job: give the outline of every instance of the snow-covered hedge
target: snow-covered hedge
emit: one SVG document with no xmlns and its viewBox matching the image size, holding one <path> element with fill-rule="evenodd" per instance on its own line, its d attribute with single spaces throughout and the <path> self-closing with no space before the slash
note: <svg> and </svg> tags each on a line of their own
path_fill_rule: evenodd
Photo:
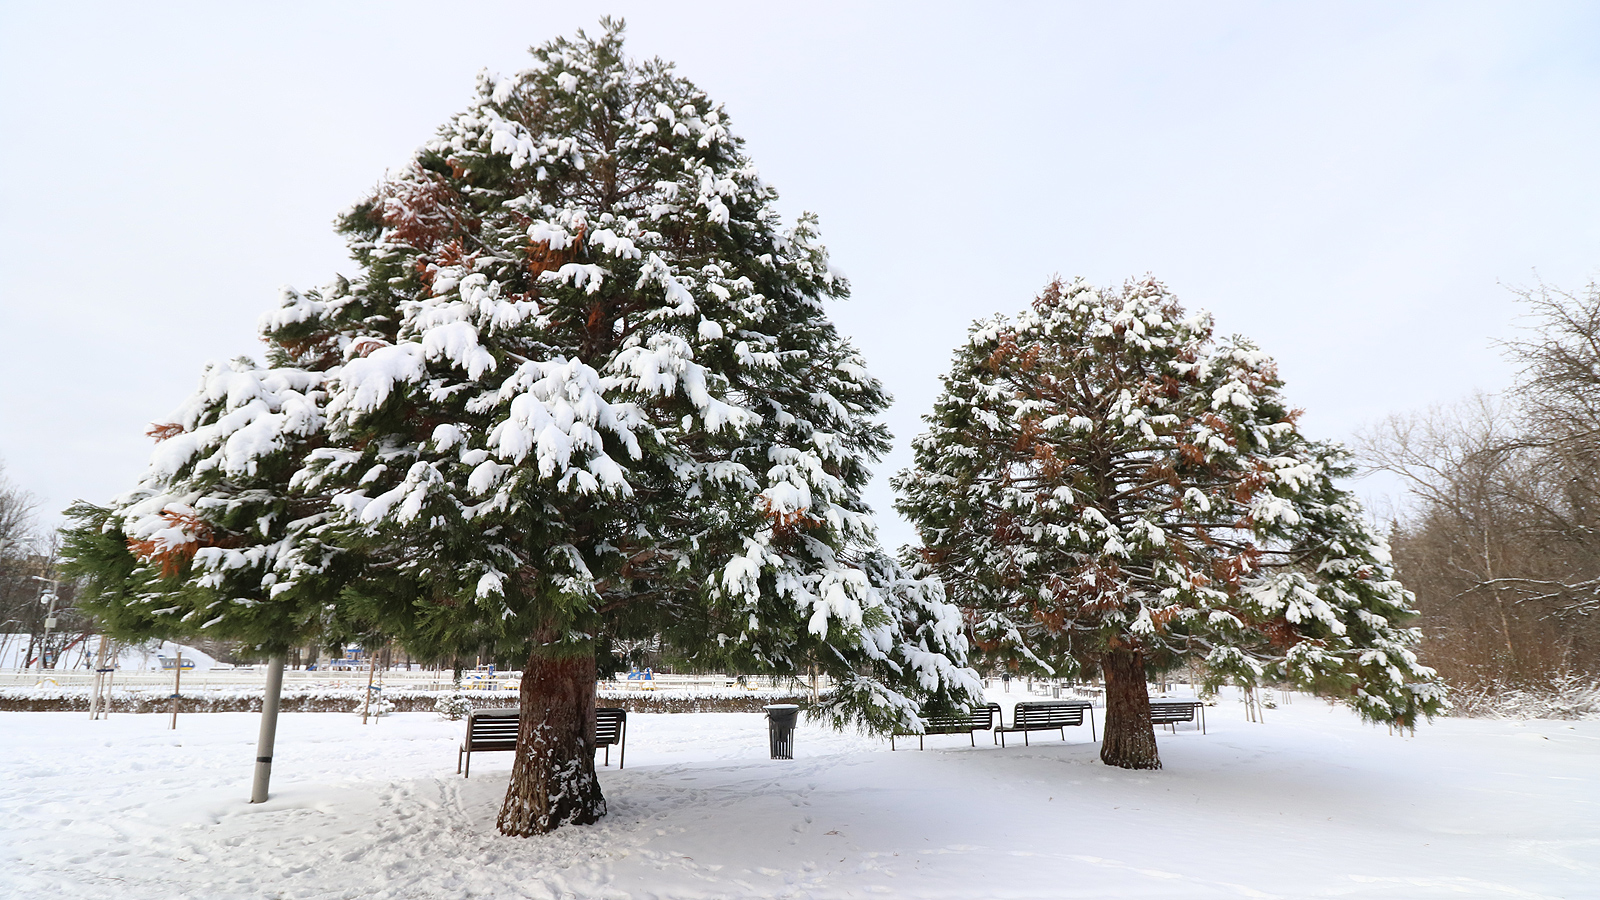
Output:
<svg viewBox="0 0 1600 900">
<path fill-rule="evenodd" d="M 90 693 L 86 687 L 0 687 L 0 710 L 35 711 L 88 710 Z M 365 692 L 365 686 L 357 688 L 285 688 L 281 700 L 281 710 L 288 712 L 360 712 Z M 264 690 L 257 689 L 210 689 L 181 692 L 179 702 L 179 712 L 258 712 L 261 708 Z M 163 689 L 118 689 L 112 691 L 112 712 L 166 712 L 170 710 L 170 691 Z M 381 692 L 395 711 L 431 710 L 439 694 L 435 691 L 392 688 Z M 514 705 L 516 696 L 511 692 L 485 694 L 478 706 Z"/>
<path fill-rule="evenodd" d="M 1600 718 L 1600 680 L 1592 677 L 1565 676 L 1556 679 L 1548 685 L 1532 687 L 1511 687 L 1495 684 L 1466 688 L 1453 688 L 1451 694 L 1453 706 L 1451 714 L 1455 716 L 1522 719 L 1554 719 L 1571 720 Z"/>
<path fill-rule="evenodd" d="M 600 705 L 626 708 L 634 712 L 759 712 L 767 703 L 809 703 L 809 693 L 782 690 L 692 689 L 647 691 L 602 689 L 597 693 Z M 90 693 L 85 687 L 0 687 L 0 711 L 88 711 Z M 365 687 L 345 688 L 284 688 L 280 708 L 286 712 L 360 712 Z M 260 712 L 263 689 L 186 690 L 179 698 L 179 712 Z M 169 712 L 171 693 L 163 689 L 113 690 L 112 712 Z M 397 712 L 436 711 L 440 698 L 449 694 L 431 690 L 387 688 L 381 694 Z M 466 691 L 461 693 L 474 709 L 515 706 L 519 700 L 516 691 Z"/>
<path fill-rule="evenodd" d="M 598 691 L 599 705 L 625 708 L 631 712 L 668 713 L 721 712 L 760 712 L 764 706 L 771 704 L 789 703 L 805 706 L 811 706 L 810 692 L 779 689 L 714 689 L 698 690 L 690 689 L 643 691 L 633 690 L 602 690 Z"/>
</svg>

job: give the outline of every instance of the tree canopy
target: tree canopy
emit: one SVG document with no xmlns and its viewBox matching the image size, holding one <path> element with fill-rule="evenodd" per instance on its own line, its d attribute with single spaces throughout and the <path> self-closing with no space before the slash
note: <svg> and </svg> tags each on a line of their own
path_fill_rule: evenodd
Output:
<svg viewBox="0 0 1600 900">
<path fill-rule="evenodd" d="M 1441 709 L 1442 695 L 1431 671 L 1417 662 L 1409 594 L 1395 579 L 1386 547 L 1365 522 L 1358 501 L 1335 482 L 1352 471 L 1345 451 L 1301 434 L 1271 359 L 1243 338 L 1216 341 L 1207 315 L 1189 315 L 1160 282 L 1146 280 L 1102 291 L 1081 281 L 1050 284 L 1027 312 L 977 322 L 955 357 L 925 431 L 914 443 L 915 466 L 897 476 L 898 508 L 918 527 L 924 557 L 971 619 L 978 646 L 992 659 L 1024 671 L 1071 675 L 1090 665 L 1104 670 L 1109 688 L 1106 762 L 1137 767 L 1159 766 L 1149 722 L 1117 700 L 1116 683 L 1129 703 L 1143 702 L 1145 673 L 1199 661 L 1213 683 L 1287 683 L 1346 701 L 1368 719 L 1406 726 Z"/>
</svg>

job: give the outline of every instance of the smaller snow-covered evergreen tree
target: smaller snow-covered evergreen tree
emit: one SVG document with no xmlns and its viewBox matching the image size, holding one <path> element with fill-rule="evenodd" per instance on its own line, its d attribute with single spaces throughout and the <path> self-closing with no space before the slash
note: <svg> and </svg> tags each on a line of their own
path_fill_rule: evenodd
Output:
<svg viewBox="0 0 1600 900">
<path fill-rule="evenodd" d="M 959 350 L 924 434 L 915 441 L 915 466 L 896 477 L 900 510 L 919 527 L 923 556 L 967 612 L 982 650 L 1012 667 L 1047 674 L 1074 674 L 1086 664 L 1104 673 L 1108 709 L 1102 760 L 1132 769 L 1160 767 L 1148 710 L 1146 674 L 1202 659 L 1212 682 L 1283 682 L 1345 701 L 1367 719 L 1408 727 L 1441 709 L 1444 697 L 1432 671 L 1416 662 L 1409 593 L 1395 580 L 1385 544 L 1364 523 L 1358 502 L 1334 480 L 1352 472 L 1344 450 L 1302 436 L 1270 358 L 1241 338 L 1216 342 L 1208 316 L 1187 315 L 1163 285 L 1150 279 L 1112 292 L 1082 283 L 1052 283 L 1022 316 L 978 322 Z"/>
<path fill-rule="evenodd" d="M 458 721 L 467 717 L 472 711 L 473 707 L 470 699 L 461 692 L 454 692 L 439 697 L 435 704 L 435 711 L 441 718 L 452 721 Z"/>
</svg>

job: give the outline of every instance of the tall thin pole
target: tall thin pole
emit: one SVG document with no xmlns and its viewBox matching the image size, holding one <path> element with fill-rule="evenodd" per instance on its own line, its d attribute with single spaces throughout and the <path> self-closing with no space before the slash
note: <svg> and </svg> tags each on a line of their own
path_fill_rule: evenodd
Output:
<svg viewBox="0 0 1600 900">
<path fill-rule="evenodd" d="M 171 698 L 171 711 L 172 719 L 170 728 L 175 730 L 178 716 L 181 676 L 183 656 L 180 648 L 176 655 L 174 671 L 175 675 L 174 691 Z"/>
<path fill-rule="evenodd" d="M 42 677 L 45 656 L 48 650 L 48 641 L 50 632 L 55 624 L 55 605 L 57 601 L 56 586 L 56 580 L 39 576 L 32 576 L 37 580 L 41 582 L 40 595 L 38 599 L 42 602 L 44 598 L 43 593 L 43 585 L 47 583 L 51 586 L 48 609 L 44 621 L 42 635 L 36 660 L 36 676 Z"/>
<path fill-rule="evenodd" d="M 269 658 L 267 681 L 262 708 L 262 716 L 258 741 L 258 751 L 252 787 L 251 803 L 261 803 L 267 801 L 275 741 L 275 734 L 280 702 L 286 653 L 280 651 Z"/>
<path fill-rule="evenodd" d="M 114 682 L 115 672 L 118 664 L 117 659 L 114 655 L 107 669 L 105 687 L 106 694 L 105 705 L 103 712 L 103 717 L 109 720 L 109 715 L 112 709 L 112 702 L 114 687 Z M 101 640 L 107 640 L 103 635 Z"/>
<path fill-rule="evenodd" d="M 363 725 L 367 724 L 372 691 L 374 680 L 377 657 L 377 651 L 372 651 L 369 669 L 369 679 L 366 694 L 363 705 Z"/>
<path fill-rule="evenodd" d="M 100 709 L 103 691 L 106 695 L 105 702 L 109 707 L 109 687 L 106 682 L 108 670 L 106 663 L 108 639 L 103 633 L 99 638 L 93 690 L 90 712 L 92 721 L 100 718 Z"/>
</svg>

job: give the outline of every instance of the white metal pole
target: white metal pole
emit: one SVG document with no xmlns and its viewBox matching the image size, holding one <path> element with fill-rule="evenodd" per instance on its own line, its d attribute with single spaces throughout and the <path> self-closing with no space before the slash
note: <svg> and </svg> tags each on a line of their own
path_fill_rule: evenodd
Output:
<svg viewBox="0 0 1600 900">
<path fill-rule="evenodd" d="M 363 713 L 362 724 L 366 726 L 368 719 L 368 713 L 370 706 L 372 689 L 374 681 L 377 655 L 373 650 L 371 657 L 369 671 L 369 679 L 367 685 L 367 690 L 363 705 Z"/>
<path fill-rule="evenodd" d="M 117 657 L 113 654 L 109 670 L 106 674 L 106 694 L 105 707 L 103 713 L 104 717 L 108 720 L 111 712 L 115 673 L 117 666 Z M 106 637 L 102 634 L 102 640 L 105 641 Z"/>
<path fill-rule="evenodd" d="M 183 658 L 181 648 L 176 652 L 174 692 L 171 698 L 171 711 L 172 719 L 170 728 L 175 730 L 177 723 L 181 689 L 181 675 Z"/>
<path fill-rule="evenodd" d="M 275 734 L 281 695 L 286 654 L 279 652 L 271 656 L 268 664 L 267 681 L 262 708 L 262 716 L 258 741 L 258 748 L 250 803 L 259 803 L 267 801 L 275 739 Z"/>
<path fill-rule="evenodd" d="M 97 658 L 90 708 L 91 720 L 99 719 L 102 691 L 105 686 L 106 675 L 107 639 L 103 634 L 99 636 Z M 109 705 L 109 695 L 105 702 Z"/>
</svg>

